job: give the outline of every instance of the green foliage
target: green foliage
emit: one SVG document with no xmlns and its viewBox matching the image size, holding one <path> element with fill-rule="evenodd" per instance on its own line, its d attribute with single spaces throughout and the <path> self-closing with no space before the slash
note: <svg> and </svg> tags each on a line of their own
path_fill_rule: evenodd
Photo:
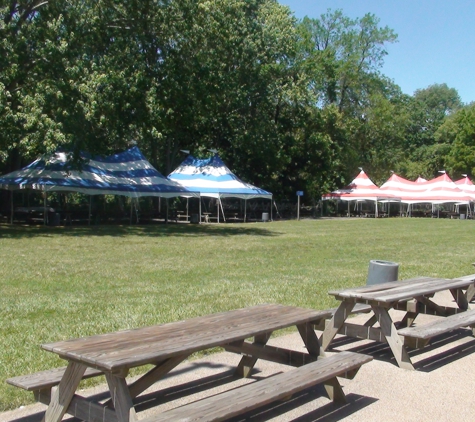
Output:
<svg viewBox="0 0 475 422">
<path fill-rule="evenodd" d="M 458 175 L 464 174 L 475 175 L 475 104 L 473 103 L 458 110 L 445 120 L 436 133 L 437 140 L 444 140 L 451 145 L 450 151 L 447 158 L 447 169 L 451 174 Z"/>
<path fill-rule="evenodd" d="M 273 0 L 151 0 L 122 2 L 105 0 L 58 1 L 25 0 L 5 2 L 0 7 L 0 173 L 6 173 L 30 162 L 39 155 L 61 149 L 72 151 L 75 158 L 82 149 L 94 154 L 112 154 L 136 144 L 162 173 L 169 174 L 183 158 L 180 150 L 187 149 L 197 156 L 207 154 L 210 148 L 216 149 L 232 170 L 245 180 L 271 191 L 282 198 L 303 189 L 316 199 L 319 195 L 349 182 L 361 165 L 376 181 L 385 181 L 389 171 L 430 174 L 438 165 L 445 164 L 457 171 L 468 164 L 471 154 L 466 148 L 467 140 L 459 140 L 448 158 L 444 145 L 454 143 L 456 134 L 449 139 L 440 139 L 451 124 L 437 132 L 446 120 L 462 106 L 458 93 L 443 83 L 417 91 L 413 97 L 402 94 L 399 87 L 379 73 L 389 44 L 397 41 L 397 36 L 391 28 L 379 26 L 379 19 L 371 13 L 355 20 L 348 18 L 341 10 L 329 11 L 317 19 L 296 20 L 288 8 Z"/>
</svg>

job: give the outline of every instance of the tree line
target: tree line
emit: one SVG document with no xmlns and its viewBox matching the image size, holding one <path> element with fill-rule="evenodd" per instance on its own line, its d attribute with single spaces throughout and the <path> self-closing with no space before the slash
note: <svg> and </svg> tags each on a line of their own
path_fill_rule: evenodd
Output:
<svg viewBox="0 0 475 422">
<path fill-rule="evenodd" d="M 80 151 L 108 155 L 137 145 L 156 168 L 167 176 L 184 158 L 183 149 L 199 157 L 209 156 L 208 149 L 216 149 L 228 166 L 243 179 L 272 192 L 280 199 L 304 189 L 306 197 L 315 198 L 350 181 L 362 166 L 376 184 L 384 182 L 392 170 L 408 178 L 432 177 L 443 168 L 452 176 L 475 173 L 475 105 L 462 103 L 457 91 L 442 83 L 417 90 L 413 95 L 404 94 L 396 83 L 381 73 L 387 45 L 398 40 L 394 30 L 379 25 L 379 19 L 371 14 L 352 20 L 340 10 L 329 10 L 318 18 L 296 19 L 288 8 L 273 0 L 25 0 L 1 2 L 0 8 L 0 174 L 6 173 L 27 164 L 40 155 L 62 150 L 70 152 L 75 163 Z"/>
</svg>

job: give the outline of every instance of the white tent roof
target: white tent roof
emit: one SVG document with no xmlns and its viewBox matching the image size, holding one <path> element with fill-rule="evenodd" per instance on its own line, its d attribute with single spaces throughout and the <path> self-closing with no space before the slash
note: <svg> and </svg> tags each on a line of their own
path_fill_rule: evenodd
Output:
<svg viewBox="0 0 475 422">
<path fill-rule="evenodd" d="M 190 155 L 167 177 L 171 180 L 178 183 L 191 192 L 199 193 L 201 196 L 218 198 L 233 197 L 244 199 L 263 198 L 272 199 L 272 193 L 265 190 L 244 182 L 231 172 L 217 154 L 208 159 L 198 159 Z"/>
</svg>

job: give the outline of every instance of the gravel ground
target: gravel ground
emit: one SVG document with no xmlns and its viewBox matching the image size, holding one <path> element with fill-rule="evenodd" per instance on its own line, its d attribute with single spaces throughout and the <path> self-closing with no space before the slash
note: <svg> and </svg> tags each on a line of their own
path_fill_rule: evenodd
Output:
<svg viewBox="0 0 475 422">
<path fill-rule="evenodd" d="M 351 350 L 372 355 L 374 360 L 363 366 L 353 380 L 342 379 L 341 383 L 348 400 L 346 405 L 335 405 L 326 397 L 324 389 L 319 386 L 295 396 L 292 399 L 233 420 L 268 421 L 349 421 L 354 422 L 383 421 L 387 422 L 414 421 L 420 422 L 429 421 L 475 421 L 475 378 L 472 371 L 475 366 L 475 340 L 468 330 L 459 330 L 434 341 L 428 348 L 410 353 L 416 371 L 400 369 L 396 364 L 389 349 L 384 345 L 375 342 L 359 341 L 349 342 L 342 338 L 337 338 L 334 348 L 328 354 L 344 350 Z M 157 405 L 153 390 L 146 391 L 138 408 L 139 420 L 152 413 L 186 403 L 230 388 L 232 370 L 239 360 L 239 356 L 223 352 L 185 363 L 172 372 L 159 386 L 165 390 L 165 398 L 173 403 L 162 399 Z M 0 421 L 17 421 L 32 422 L 41 420 L 46 406 L 36 404 L 0 414 Z M 232 387 L 257 380 L 290 368 L 284 366 L 258 360 L 252 379 L 232 381 Z M 269 343 L 296 350 L 304 349 L 300 336 L 296 333 L 272 339 Z M 104 392 L 103 386 L 80 393 L 86 395 Z M 439 295 L 438 298 L 446 302 L 451 302 L 449 295 Z M 359 315 L 353 321 L 366 321 L 367 315 Z M 419 323 L 430 317 L 419 316 Z M 151 404 L 155 407 L 147 409 Z"/>
</svg>

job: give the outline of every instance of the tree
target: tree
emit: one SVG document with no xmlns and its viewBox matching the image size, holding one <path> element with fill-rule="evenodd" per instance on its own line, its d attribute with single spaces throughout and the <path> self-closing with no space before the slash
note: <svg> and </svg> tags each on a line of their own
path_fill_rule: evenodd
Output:
<svg viewBox="0 0 475 422">
<path fill-rule="evenodd" d="M 304 18 L 298 28 L 300 37 L 301 60 L 308 63 L 306 67 L 310 75 L 309 85 L 315 92 L 317 99 L 323 104 L 336 104 L 341 112 L 354 113 L 354 110 L 364 102 L 368 86 L 366 82 L 368 75 L 376 74 L 383 63 L 384 57 L 387 53 L 383 46 L 388 43 L 395 42 L 398 36 L 388 27 L 378 28 L 379 20 L 374 14 L 367 14 L 362 18 L 353 20 L 343 15 L 342 10 L 329 11 L 318 19 Z"/>
<path fill-rule="evenodd" d="M 447 155 L 446 168 L 452 176 L 466 174 L 475 175 L 475 103 L 471 103 L 455 112 L 445 120 L 445 121 L 439 128 L 435 135 L 437 140 L 444 140 L 446 144 L 450 145 L 450 150 Z"/>
</svg>

